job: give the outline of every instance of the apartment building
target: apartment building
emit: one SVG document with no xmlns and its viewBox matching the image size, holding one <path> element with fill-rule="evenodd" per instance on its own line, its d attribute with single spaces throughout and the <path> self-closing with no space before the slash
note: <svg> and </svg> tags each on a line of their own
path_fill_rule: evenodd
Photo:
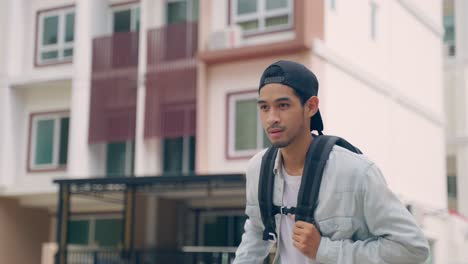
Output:
<svg viewBox="0 0 468 264">
<path fill-rule="evenodd" d="M 466 23 L 468 13 L 466 11 L 467 5 L 467 1 L 449 0 L 444 0 L 443 21 L 445 29 L 444 44 L 444 89 L 446 116 L 447 164 L 448 200 L 448 207 L 452 215 L 457 216 L 463 223 L 453 228 L 464 235 L 465 245 L 468 240 L 467 228 L 468 218 L 468 172 L 466 165 L 468 140 L 467 119 L 468 114 L 466 106 L 467 99 L 466 95 L 468 86 L 466 80 L 468 37 Z M 468 258 L 465 253 L 464 257 L 465 263 Z"/>
<path fill-rule="evenodd" d="M 326 133 L 343 136 L 358 146 L 380 166 L 390 187 L 412 211 L 431 242 L 432 256 L 428 263 L 458 263 L 467 259 L 463 249 L 467 242 L 465 221 L 447 211 L 446 157 L 454 156 L 446 151 L 444 103 L 442 2 L 407 0 L 384 1 L 296 0 L 147 0 L 133 1 L 101 0 L 12 0 L 0 2 L 0 30 L 6 38 L 0 45 L 0 173 L 0 224 L 8 239 L 0 241 L 0 263 L 52 263 L 54 258 L 59 263 L 92 263 L 121 259 L 168 262 L 194 260 L 229 262 L 242 234 L 244 197 L 243 174 L 250 156 L 269 145 L 257 120 L 256 94 L 260 73 L 271 62 L 281 59 L 295 60 L 309 66 L 319 77 L 321 107 Z"/>
</svg>

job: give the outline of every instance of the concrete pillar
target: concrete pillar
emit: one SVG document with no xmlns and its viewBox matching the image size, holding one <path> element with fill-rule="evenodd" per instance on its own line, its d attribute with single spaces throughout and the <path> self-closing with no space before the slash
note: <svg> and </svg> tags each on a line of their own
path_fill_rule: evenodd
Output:
<svg viewBox="0 0 468 264">
<path fill-rule="evenodd" d="M 140 8 L 140 17 L 139 48 L 138 81 L 137 102 L 136 121 L 135 156 L 135 165 L 134 172 L 136 176 L 158 175 L 162 171 L 161 166 L 161 140 L 156 138 L 144 139 L 146 87 L 145 84 L 147 68 L 147 44 L 148 30 L 154 29 L 160 23 L 163 9 L 162 1 L 146 0 L 142 0 Z"/>
<path fill-rule="evenodd" d="M 18 123 L 17 114 L 17 102 L 15 93 L 8 80 L 21 74 L 23 47 L 24 47 L 23 38 L 25 15 L 25 0 L 11 1 L 3 1 L 0 5 L 0 22 L 2 25 L 0 29 L 5 40 L 1 47 L 0 53 L 0 121 L 0 132 L 0 187 L 4 187 L 13 184 L 15 175 L 17 174 L 16 167 L 19 159 L 15 144 L 19 139 L 16 135 L 17 133 L 15 128 Z"/>
<path fill-rule="evenodd" d="M 197 111 L 196 115 L 197 120 L 196 133 L 196 146 L 195 159 L 196 165 L 195 167 L 196 173 L 202 174 L 208 172 L 208 166 L 209 166 L 207 157 L 209 156 L 208 149 L 209 141 L 207 128 L 209 127 L 208 120 L 208 87 L 207 78 L 208 70 L 206 65 L 202 62 L 198 62 L 197 69 Z M 206 41 L 211 31 L 211 7 L 213 4 L 211 0 L 207 0 L 203 1 L 199 1 L 199 9 L 201 13 L 199 14 L 198 39 L 198 49 L 200 53 L 206 49 Z"/>
<path fill-rule="evenodd" d="M 99 145 L 88 145 L 88 139 L 90 100 L 92 51 L 92 39 L 96 36 L 105 33 L 107 22 L 108 6 L 108 2 L 103 0 L 82 0 L 76 2 L 74 56 L 73 60 L 74 66 L 74 76 L 72 82 L 70 123 L 68 172 L 71 177 L 86 177 L 98 175 L 99 162 L 97 158 Z"/>
</svg>

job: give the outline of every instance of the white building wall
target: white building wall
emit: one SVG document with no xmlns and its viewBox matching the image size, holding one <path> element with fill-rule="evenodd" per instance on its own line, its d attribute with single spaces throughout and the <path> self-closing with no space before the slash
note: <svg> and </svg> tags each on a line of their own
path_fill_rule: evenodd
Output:
<svg viewBox="0 0 468 264">
<path fill-rule="evenodd" d="M 30 137 L 30 115 L 36 113 L 40 113 L 62 111 L 68 111 L 70 104 L 70 82 L 59 82 L 57 83 L 50 83 L 46 86 L 24 87 L 14 87 L 13 91 L 16 106 L 13 113 L 14 119 L 14 127 L 15 135 L 14 146 L 16 159 L 14 171 L 15 172 L 12 184 L 7 191 L 8 194 L 18 194 L 49 193 L 55 191 L 56 187 L 52 180 L 59 178 L 63 178 L 67 176 L 67 171 L 47 172 L 28 172 L 28 166 L 27 162 L 29 153 L 28 144 Z"/>
<path fill-rule="evenodd" d="M 208 97 L 206 104 L 209 108 L 206 122 L 207 126 L 205 130 L 208 134 L 209 144 L 207 148 L 207 152 L 204 157 L 208 164 L 203 170 L 209 173 L 241 173 L 245 171 L 249 158 L 235 159 L 231 159 L 227 157 L 226 139 L 228 129 L 226 122 L 228 107 L 226 103 L 229 93 L 247 91 L 257 92 L 260 76 L 265 68 L 273 62 L 282 59 L 286 59 L 301 62 L 306 65 L 310 65 L 310 53 L 303 53 L 293 55 L 273 57 L 211 66 L 207 71 L 207 82 L 206 86 Z"/>
<path fill-rule="evenodd" d="M 455 0 L 455 18 L 456 56 L 454 60 L 446 62 L 452 64 L 450 68 L 445 67 L 449 74 L 446 79 L 446 85 L 451 85 L 456 98 L 450 105 L 455 113 L 456 117 L 453 124 L 455 132 L 450 134 L 454 136 L 448 139 L 452 143 L 456 153 L 457 175 L 457 193 L 458 211 L 467 217 L 468 213 L 468 133 L 468 108 L 467 104 L 468 86 L 468 65 L 467 61 L 468 55 L 468 26 L 466 26 L 468 22 L 468 2 L 461 0 Z M 448 78 L 453 77 L 453 79 Z"/>
<path fill-rule="evenodd" d="M 346 136 L 374 159 L 383 171 L 389 184 L 395 192 L 415 201 L 430 201 L 431 205 L 444 208 L 446 204 L 445 163 L 444 133 L 443 126 L 443 97 L 441 65 L 441 36 L 434 33 L 397 1 L 377 1 L 376 38 L 370 38 L 370 3 L 365 1 L 357 3 L 339 1 L 335 10 L 326 9 L 325 38 L 323 55 L 329 63 L 326 69 L 326 85 L 323 89 L 325 99 L 322 104 L 326 121 L 325 126 L 329 133 Z M 441 16 L 432 16 L 431 20 L 441 23 Z M 423 189 L 419 182 L 426 182 Z"/>
</svg>

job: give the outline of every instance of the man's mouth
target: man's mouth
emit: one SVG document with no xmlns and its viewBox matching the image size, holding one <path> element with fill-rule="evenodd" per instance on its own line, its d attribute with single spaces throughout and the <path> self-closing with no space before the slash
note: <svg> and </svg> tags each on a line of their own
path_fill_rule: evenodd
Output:
<svg viewBox="0 0 468 264">
<path fill-rule="evenodd" d="M 281 135 L 283 131 L 284 130 L 280 129 L 274 128 L 276 129 L 270 129 L 268 130 L 268 134 L 272 137 L 277 137 Z"/>
</svg>

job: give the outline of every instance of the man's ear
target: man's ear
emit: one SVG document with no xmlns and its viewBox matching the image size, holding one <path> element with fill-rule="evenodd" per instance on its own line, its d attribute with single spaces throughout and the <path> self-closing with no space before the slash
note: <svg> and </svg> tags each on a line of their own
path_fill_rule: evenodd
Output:
<svg viewBox="0 0 468 264">
<path fill-rule="evenodd" d="M 317 113 L 319 104 L 319 100 L 317 96 L 312 96 L 306 101 L 305 106 L 305 111 L 306 111 L 308 116 L 311 117 Z"/>
</svg>

